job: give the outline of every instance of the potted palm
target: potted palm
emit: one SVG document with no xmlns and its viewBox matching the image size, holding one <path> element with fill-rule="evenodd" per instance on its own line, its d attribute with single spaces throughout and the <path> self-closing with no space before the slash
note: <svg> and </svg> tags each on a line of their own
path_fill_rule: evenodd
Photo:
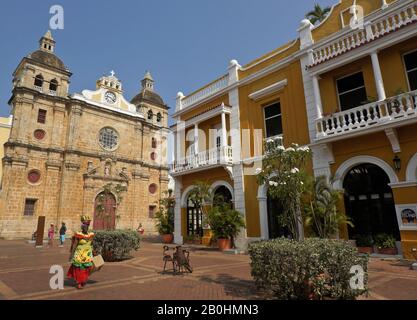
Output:
<svg viewBox="0 0 417 320">
<path fill-rule="evenodd" d="M 396 255 L 398 252 L 396 245 L 396 240 L 393 236 L 388 234 L 382 233 L 383 234 L 378 234 L 375 238 L 375 243 L 378 249 L 378 253 L 382 254 L 391 255 Z"/>
<path fill-rule="evenodd" d="M 156 221 L 156 227 L 159 233 L 162 237 L 163 243 L 167 244 L 172 243 L 174 238 L 173 234 L 174 230 L 174 211 L 175 201 L 169 192 L 168 196 L 160 200 L 160 204 L 159 211 L 155 215 Z"/>
<path fill-rule="evenodd" d="M 241 228 L 245 227 L 244 219 L 241 213 L 233 209 L 231 209 L 229 205 L 225 204 L 221 204 L 210 209 L 207 216 L 207 221 L 214 235 L 215 239 L 217 239 L 218 248 L 222 251 L 226 250 L 231 249 L 233 245 L 233 241 L 239 232 Z"/>
<path fill-rule="evenodd" d="M 374 242 L 372 236 L 370 235 L 361 235 L 357 237 L 356 241 L 356 245 L 359 253 L 364 253 L 369 254 L 373 253 L 373 246 Z"/>
</svg>

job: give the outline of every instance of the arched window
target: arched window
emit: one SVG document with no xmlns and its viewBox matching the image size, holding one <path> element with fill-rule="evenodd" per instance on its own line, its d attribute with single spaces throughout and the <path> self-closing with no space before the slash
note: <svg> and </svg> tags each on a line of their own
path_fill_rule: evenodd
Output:
<svg viewBox="0 0 417 320">
<path fill-rule="evenodd" d="M 35 77 L 34 86 L 41 88 L 42 88 L 44 79 L 42 75 L 40 74 L 39 74 Z"/>
<path fill-rule="evenodd" d="M 58 83 L 56 79 L 54 79 L 50 81 L 49 90 L 52 91 L 56 92 L 58 87 Z"/>
<path fill-rule="evenodd" d="M 157 122 L 161 122 L 162 118 L 162 116 L 160 112 L 158 112 L 157 115 Z"/>
<path fill-rule="evenodd" d="M 153 114 L 152 110 L 149 110 L 148 113 L 148 120 L 151 120 L 153 118 Z"/>
<path fill-rule="evenodd" d="M 157 148 L 157 142 L 156 138 L 153 137 L 152 140 L 152 148 Z"/>
</svg>

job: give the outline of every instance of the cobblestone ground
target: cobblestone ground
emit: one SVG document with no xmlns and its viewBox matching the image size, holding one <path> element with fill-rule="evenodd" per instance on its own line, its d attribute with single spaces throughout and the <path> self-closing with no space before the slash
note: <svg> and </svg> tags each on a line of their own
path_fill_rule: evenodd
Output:
<svg viewBox="0 0 417 320">
<path fill-rule="evenodd" d="M 8 241 L 0 240 L 0 299 L 94 299 L 185 300 L 199 299 L 197 300 L 262 299 L 266 296 L 257 291 L 250 275 L 249 257 L 245 255 L 231 255 L 212 250 L 195 250 L 191 252 L 191 263 L 194 268 L 193 274 L 175 275 L 162 273 L 162 245 L 158 243 L 143 242 L 139 251 L 135 252 L 132 259 L 117 263 L 107 263 L 102 270 L 91 275 L 89 282 L 83 290 L 76 290 L 71 281 L 66 279 L 64 290 L 50 290 L 49 281 L 52 276 L 49 272 L 51 265 L 63 265 L 65 273 L 69 267 L 69 243 L 63 248 L 54 247 L 37 249 L 32 245 L 22 241 Z M 361 299 L 417 299 L 417 271 L 410 270 L 409 265 L 397 260 L 383 261 L 379 259 L 372 259 L 370 265 L 370 295 Z"/>
</svg>

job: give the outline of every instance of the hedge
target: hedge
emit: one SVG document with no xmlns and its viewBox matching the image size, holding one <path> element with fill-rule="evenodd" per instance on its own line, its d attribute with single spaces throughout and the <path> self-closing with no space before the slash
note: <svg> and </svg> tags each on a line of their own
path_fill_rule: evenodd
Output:
<svg viewBox="0 0 417 320">
<path fill-rule="evenodd" d="M 124 230 L 115 230 L 113 231 L 95 231 L 95 236 L 93 241 L 93 245 L 95 253 L 103 256 L 104 261 L 110 262 L 115 261 L 119 261 L 127 259 L 131 257 L 129 253 L 133 250 L 138 250 L 140 245 L 140 239 L 139 235 L 136 231 Z"/>
<path fill-rule="evenodd" d="M 367 292 L 367 275 L 368 257 L 358 255 L 357 250 L 344 241 L 336 240 L 310 238 L 300 242 L 282 238 L 269 241 L 251 243 L 248 250 L 251 260 L 251 273 L 258 287 L 272 291 L 273 295 L 278 299 L 289 300 L 354 299 Z M 357 289 L 351 288 L 350 282 L 353 275 L 350 272 L 352 267 L 360 265 L 364 271 L 364 289 Z"/>
</svg>

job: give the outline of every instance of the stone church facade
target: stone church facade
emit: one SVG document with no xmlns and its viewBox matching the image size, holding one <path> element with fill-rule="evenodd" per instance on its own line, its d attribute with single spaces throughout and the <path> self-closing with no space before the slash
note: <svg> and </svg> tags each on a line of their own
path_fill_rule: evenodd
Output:
<svg viewBox="0 0 417 320">
<path fill-rule="evenodd" d="M 3 176 L 0 194 L 0 238 L 20 238 L 30 236 L 36 228 L 38 216 L 45 216 L 47 227 L 51 222 L 58 226 L 65 221 L 70 232 L 79 228 L 79 218 L 83 213 L 93 217 L 93 226 L 97 229 L 136 229 L 141 222 L 147 233 L 155 231 L 154 215 L 157 210 L 158 202 L 168 189 L 167 145 L 168 107 L 154 89 L 154 81 L 148 71 L 144 77 L 140 91 L 130 102 L 124 98 L 122 84 L 113 72 L 97 81 L 96 90 L 68 95 L 71 73 L 54 53 L 55 43 L 49 31 L 40 40 L 40 48 L 21 60 L 13 75 L 13 93 L 9 102 L 13 119 L 9 140 L 4 144 Z"/>
</svg>

